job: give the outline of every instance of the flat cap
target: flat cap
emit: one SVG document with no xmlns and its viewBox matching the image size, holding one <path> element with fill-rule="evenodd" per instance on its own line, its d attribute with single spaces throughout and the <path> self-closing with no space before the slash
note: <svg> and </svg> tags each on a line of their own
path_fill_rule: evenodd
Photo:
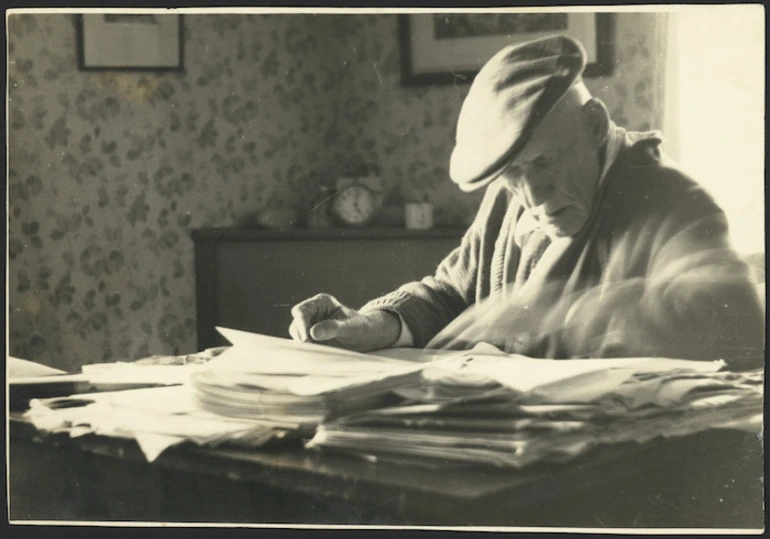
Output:
<svg viewBox="0 0 770 539">
<path fill-rule="evenodd" d="M 457 125 L 455 147 L 450 160 L 450 177 L 465 191 L 471 191 L 486 185 L 499 174 L 507 163 L 512 160 L 527 142 L 538 125 L 580 77 L 586 65 L 586 54 L 580 43 L 566 36 L 558 35 L 506 47 L 493 56 L 482 68 L 475 78 L 461 109 Z"/>
</svg>

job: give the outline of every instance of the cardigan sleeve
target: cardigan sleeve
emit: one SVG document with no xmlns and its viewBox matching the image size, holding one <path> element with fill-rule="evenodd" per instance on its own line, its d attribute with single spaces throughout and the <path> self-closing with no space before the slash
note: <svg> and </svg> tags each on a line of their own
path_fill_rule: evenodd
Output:
<svg viewBox="0 0 770 539">
<path fill-rule="evenodd" d="M 370 301 L 361 308 L 361 312 L 382 310 L 396 314 L 405 322 L 413 336 L 415 347 L 423 347 L 443 328 L 475 301 L 480 275 L 487 271 L 492 250 L 509 202 L 504 192 L 494 186 L 489 186 L 473 222 L 464 235 L 459 246 L 450 253 L 439 265 L 434 275 L 428 276 L 419 281 L 406 284 L 388 294 Z"/>
<path fill-rule="evenodd" d="M 650 199 L 634 228 L 628 229 L 612 250 L 608 267 L 601 284 L 573 303 L 569 322 L 560 333 L 570 348 L 569 355 L 618 356 L 659 356 L 706 360 L 723 359 L 734 368 L 750 368 L 762 365 L 764 353 L 764 320 L 760 301 L 745 264 L 729 244 L 727 218 L 710 196 L 693 182 L 670 169 L 663 169 L 656 183 L 661 188 Z"/>
<path fill-rule="evenodd" d="M 660 355 L 698 359 L 723 359 L 734 368 L 761 366 L 764 355 L 764 321 L 758 294 L 751 280 L 747 266 L 730 245 L 726 217 L 706 193 L 697 188 L 678 205 L 674 215 L 662 223 L 662 235 L 668 240 L 656 246 L 651 263 L 650 279 L 639 310 L 645 318 L 644 325 L 657 341 Z"/>
</svg>

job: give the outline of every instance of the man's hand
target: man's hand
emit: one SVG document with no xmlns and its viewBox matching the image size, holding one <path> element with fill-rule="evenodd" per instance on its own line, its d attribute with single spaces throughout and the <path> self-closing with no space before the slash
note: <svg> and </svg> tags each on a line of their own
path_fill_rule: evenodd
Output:
<svg viewBox="0 0 770 539">
<path fill-rule="evenodd" d="M 293 318 L 289 331 L 293 339 L 304 342 L 311 341 L 357 351 L 366 351 L 387 348 L 397 341 L 400 330 L 400 321 L 397 316 L 382 310 L 364 314 L 343 305 L 333 296 L 326 294 L 319 294 L 294 306 L 291 311 Z"/>
</svg>

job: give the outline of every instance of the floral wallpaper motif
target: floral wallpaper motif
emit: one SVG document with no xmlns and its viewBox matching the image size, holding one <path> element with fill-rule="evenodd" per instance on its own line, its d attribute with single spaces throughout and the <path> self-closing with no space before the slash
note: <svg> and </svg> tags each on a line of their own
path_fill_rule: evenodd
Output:
<svg viewBox="0 0 770 539">
<path fill-rule="evenodd" d="M 375 14 L 185 15 L 185 73 L 89 72 L 77 70 L 74 15 L 15 13 L 8 20 L 9 100 L 8 254 L 10 354 L 74 371 L 86 363 L 135 359 L 157 353 L 190 353 L 196 349 L 192 228 L 240 225 L 263 208 L 286 206 L 305 213 L 319 193 L 319 188 L 351 165 L 377 164 L 396 199 L 433 201 L 439 225 L 463 223 L 472 218 L 479 197 L 462 194 L 447 178 L 447 165 L 452 146 L 454 123 L 468 86 L 403 88 L 399 84 L 399 58 L 396 16 Z M 627 13 L 619 15 L 616 76 L 588 81 L 593 91 L 605 101 L 618 122 L 636 129 L 660 125 L 661 43 L 655 31 L 656 15 Z"/>
</svg>

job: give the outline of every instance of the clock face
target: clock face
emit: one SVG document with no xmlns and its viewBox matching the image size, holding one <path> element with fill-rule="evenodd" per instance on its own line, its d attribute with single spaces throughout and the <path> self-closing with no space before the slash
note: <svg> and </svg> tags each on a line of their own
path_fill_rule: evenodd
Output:
<svg viewBox="0 0 770 539">
<path fill-rule="evenodd" d="M 366 187 L 362 185 L 352 185 L 345 188 L 335 196 L 333 204 L 333 210 L 337 217 L 344 223 L 350 225 L 359 226 L 368 222 L 373 216 L 375 212 L 375 201 L 374 194 Z"/>
</svg>

